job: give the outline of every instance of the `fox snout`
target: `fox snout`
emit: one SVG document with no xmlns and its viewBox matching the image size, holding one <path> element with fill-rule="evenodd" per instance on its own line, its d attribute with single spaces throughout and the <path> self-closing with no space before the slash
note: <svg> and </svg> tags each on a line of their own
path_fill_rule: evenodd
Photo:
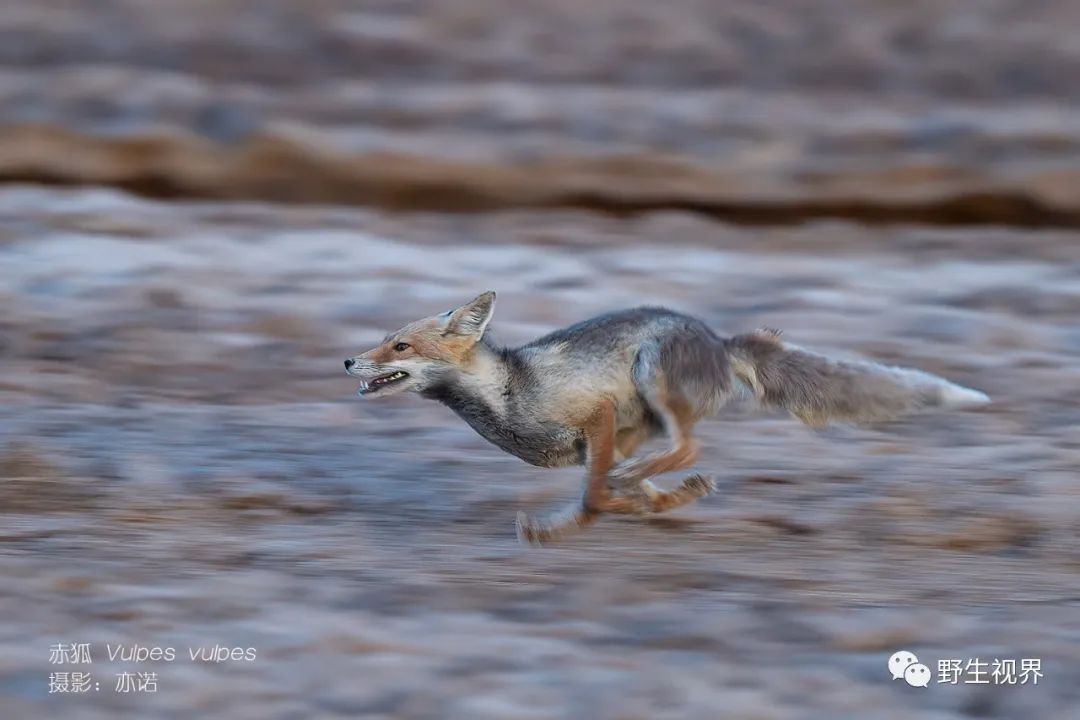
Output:
<svg viewBox="0 0 1080 720">
<path fill-rule="evenodd" d="M 410 389 L 415 384 L 413 374 L 394 364 L 382 364 L 373 362 L 361 356 L 346 359 L 344 363 L 347 374 L 360 380 L 360 385 L 357 392 L 362 396 L 368 396 L 378 393 L 382 395 L 389 395 L 401 390 Z"/>
<path fill-rule="evenodd" d="M 344 366 L 347 374 L 355 376 L 360 376 L 365 365 L 370 365 L 370 363 L 363 363 L 364 359 L 363 356 L 355 356 L 344 359 Z"/>
</svg>

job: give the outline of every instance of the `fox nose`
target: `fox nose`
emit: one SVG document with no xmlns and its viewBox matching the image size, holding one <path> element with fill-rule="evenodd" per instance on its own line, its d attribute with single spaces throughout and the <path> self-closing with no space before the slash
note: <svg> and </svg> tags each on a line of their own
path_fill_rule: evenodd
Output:
<svg viewBox="0 0 1080 720">
<path fill-rule="evenodd" d="M 344 361 L 344 365 L 346 369 L 347 370 L 352 368 L 356 363 L 355 359 L 350 358 L 345 360 Z"/>
</svg>

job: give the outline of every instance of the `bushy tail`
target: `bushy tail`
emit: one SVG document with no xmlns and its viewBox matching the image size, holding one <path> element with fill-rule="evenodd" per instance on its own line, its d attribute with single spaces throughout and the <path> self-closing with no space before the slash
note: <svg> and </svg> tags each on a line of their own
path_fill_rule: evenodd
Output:
<svg viewBox="0 0 1080 720">
<path fill-rule="evenodd" d="M 886 420 L 924 408 L 935 407 L 972 407 L 987 404 L 990 398 L 981 392 L 954 384 L 926 372 L 865 362 L 838 361 L 783 343 L 777 330 L 765 329 L 727 339 L 726 344 L 734 374 L 765 405 L 786 409 L 809 426 L 822 426 L 831 421 L 862 423 Z"/>
</svg>

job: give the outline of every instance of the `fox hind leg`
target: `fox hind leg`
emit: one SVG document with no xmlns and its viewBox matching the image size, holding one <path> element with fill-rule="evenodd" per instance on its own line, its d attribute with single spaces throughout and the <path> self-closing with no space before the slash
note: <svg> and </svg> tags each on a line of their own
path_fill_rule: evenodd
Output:
<svg viewBox="0 0 1080 720">
<path fill-rule="evenodd" d="M 605 402 L 589 419 L 584 425 L 587 447 L 587 482 L 582 500 L 555 514 L 541 520 L 531 518 L 524 513 L 518 513 L 516 525 L 519 540 L 529 544 L 538 545 L 560 538 L 573 531 L 591 524 L 604 512 L 638 514 L 648 510 L 647 497 L 613 496 L 608 480 L 616 453 L 615 410 L 612 403 Z"/>
<path fill-rule="evenodd" d="M 669 450 L 618 464 L 610 474 L 612 483 L 621 495 L 643 499 L 650 512 L 661 512 L 691 503 L 711 493 L 716 488 L 713 480 L 699 474 L 689 476 L 675 489 L 668 491 L 661 490 L 650 481 L 653 476 L 690 467 L 696 460 L 699 447 L 691 435 L 696 418 L 692 403 L 681 393 L 670 392 L 662 373 L 655 372 L 639 379 L 639 391 L 652 413 L 660 420 L 672 444 Z M 625 448 L 632 452 L 636 446 Z"/>
<path fill-rule="evenodd" d="M 715 492 L 715 482 L 712 478 L 699 474 L 694 474 L 687 477 L 674 490 L 664 491 L 657 487 L 649 480 L 642 480 L 639 486 L 640 492 L 647 498 L 650 511 L 656 513 L 663 512 L 692 503 Z"/>
<path fill-rule="evenodd" d="M 670 491 L 663 491 L 646 478 L 636 483 L 616 482 L 614 488 L 621 496 L 633 498 L 639 501 L 637 509 L 643 512 L 663 512 L 695 501 L 715 491 L 715 482 L 710 478 L 697 473 L 684 479 L 680 486 Z M 631 430 L 624 430 L 619 432 L 616 439 L 616 459 L 622 461 L 630 459 L 642 443 L 647 439 L 649 432 L 644 427 Z"/>
<path fill-rule="evenodd" d="M 641 482 L 657 475 L 690 467 L 696 460 L 699 452 L 698 445 L 691 434 L 695 420 L 691 404 L 683 397 L 670 394 L 664 389 L 649 388 L 643 395 L 651 410 L 661 421 L 672 444 L 669 450 L 651 454 L 639 459 L 625 461 L 613 468 L 610 474 L 612 480 L 616 485 L 632 489 L 637 487 Z"/>
</svg>

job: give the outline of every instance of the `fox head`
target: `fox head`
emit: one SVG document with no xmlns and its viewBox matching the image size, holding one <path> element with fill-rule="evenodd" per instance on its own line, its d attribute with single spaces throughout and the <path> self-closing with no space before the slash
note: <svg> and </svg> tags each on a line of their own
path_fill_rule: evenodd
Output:
<svg viewBox="0 0 1080 720">
<path fill-rule="evenodd" d="M 404 391 L 421 392 L 431 387 L 446 375 L 463 366 L 473 348 L 481 339 L 493 313 L 496 295 L 494 291 L 487 291 L 463 306 L 438 315 L 415 321 L 388 335 L 379 346 L 344 361 L 346 372 L 360 380 L 359 395 L 366 397 L 385 397 Z"/>
</svg>

